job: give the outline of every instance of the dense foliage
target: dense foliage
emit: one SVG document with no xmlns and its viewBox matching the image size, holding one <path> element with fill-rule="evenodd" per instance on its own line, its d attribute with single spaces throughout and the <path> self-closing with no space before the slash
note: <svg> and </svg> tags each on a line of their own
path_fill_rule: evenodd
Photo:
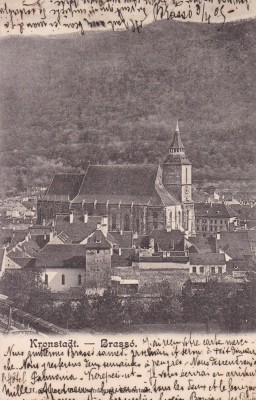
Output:
<svg viewBox="0 0 256 400">
<path fill-rule="evenodd" d="M 234 181 L 237 189 L 255 191 L 253 184 L 256 171 L 255 160 L 255 93 L 254 63 L 256 49 L 254 45 L 255 21 L 232 24 L 226 24 L 220 31 L 215 25 L 185 24 L 173 21 L 156 23 L 144 28 L 141 34 L 129 32 L 110 32 L 58 39 L 32 38 L 9 38 L 0 40 L 1 64 L 0 88 L 1 98 L 0 116 L 1 122 L 1 159 L 2 191 L 21 188 L 28 185 L 47 185 L 54 172 L 84 170 L 90 161 L 94 163 L 154 163 L 159 161 L 166 152 L 175 128 L 177 118 L 181 118 L 180 125 L 183 140 L 194 167 L 194 180 L 199 182 L 203 180 L 224 182 L 227 188 Z"/>
<path fill-rule="evenodd" d="M 79 301 L 70 300 L 56 301 L 51 300 L 50 292 L 42 282 L 38 271 L 29 270 L 10 270 L 5 272 L 0 281 L 0 293 L 7 295 L 14 303 L 14 307 L 30 313 L 62 327 L 73 330 L 88 329 L 95 331 L 123 331 L 127 325 L 154 324 L 168 324 L 184 322 L 201 323 L 207 323 L 217 322 L 222 330 L 227 330 L 233 332 L 244 330 L 256 330 L 256 306 L 255 301 L 256 279 L 254 273 L 250 278 L 250 282 L 240 289 L 234 284 L 225 285 L 214 282 L 208 282 L 200 290 L 193 292 L 187 287 L 182 296 L 173 293 L 168 282 L 163 282 L 159 296 L 145 298 L 137 296 L 124 299 L 120 298 L 112 290 L 106 290 L 102 296 L 96 295 L 92 297 L 84 295 Z"/>
</svg>

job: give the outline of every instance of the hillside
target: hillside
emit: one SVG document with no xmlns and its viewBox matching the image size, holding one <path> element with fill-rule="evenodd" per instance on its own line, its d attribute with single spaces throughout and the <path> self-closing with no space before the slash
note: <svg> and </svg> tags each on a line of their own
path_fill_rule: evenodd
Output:
<svg viewBox="0 0 256 400">
<path fill-rule="evenodd" d="M 255 66 L 256 56 L 255 35 L 256 21 L 227 24 L 219 31 L 219 26 L 165 21 L 156 23 L 144 28 L 140 34 L 129 32 L 92 33 L 82 36 L 57 39 L 37 38 L 9 38 L 0 40 L 1 150 L 2 154 L 1 173 L 6 177 L 3 188 L 9 189 L 16 186 L 21 177 L 24 184 L 46 184 L 56 171 L 86 168 L 89 159 L 91 163 L 156 162 L 165 154 L 176 124 L 176 119 L 180 117 L 180 128 L 187 153 L 194 166 L 194 178 L 198 181 L 205 179 L 209 181 L 228 179 L 226 186 L 233 180 L 240 189 L 252 187 L 256 172 L 255 156 L 256 96 Z"/>
</svg>

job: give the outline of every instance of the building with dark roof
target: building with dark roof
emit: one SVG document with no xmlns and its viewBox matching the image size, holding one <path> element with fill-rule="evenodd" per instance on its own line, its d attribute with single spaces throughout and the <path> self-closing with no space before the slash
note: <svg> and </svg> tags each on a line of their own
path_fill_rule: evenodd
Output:
<svg viewBox="0 0 256 400">
<path fill-rule="evenodd" d="M 189 255 L 190 270 L 190 274 L 195 274 L 205 276 L 209 276 L 218 274 L 222 274 L 226 273 L 226 262 L 224 254 L 214 253 L 193 253 Z"/>
<path fill-rule="evenodd" d="M 58 214 L 68 214 L 70 210 L 81 216 L 86 210 L 90 216 L 101 215 L 109 215 L 109 231 L 131 231 L 140 234 L 148 234 L 154 229 L 165 229 L 169 230 L 178 229 L 192 233 L 194 229 L 194 206 L 191 195 L 191 170 L 192 166 L 185 154 L 185 149 L 182 143 L 178 125 L 177 126 L 173 141 L 169 149 L 169 153 L 161 165 L 89 165 L 85 174 L 67 174 L 55 175 L 45 195 L 38 200 L 38 223 L 52 219 Z"/>
<path fill-rule="evenodd" d="M 47 244 L 38 254 L 36 260 L 36 267 L 43 269 L 42 277 L 46 285 L 53 291 L 66 291 L 74 289 L 81 289 L 85 292 L 94 290 L 94 291 L 106 289 L 110 283 L 111 275 L 111 245 L 106 239 L 102 232 L 99 230 L 94 232 L 87 244 Z"/>
<path fill-rule="evenodd" d="M 195 226 L 197 234 L 212 235 L 216 235 L 216 233 L 222 231 L 226 231 L 230 229 L 231 225 L 236 225 L 238 220 L 238 214 L 231 208 L 222 203 L 195 203 Z"/>
<path fill-rule="evenodd" d="M 233 232 L 225 231 L 221 232 L 217 236 L 216 244 L 216 248 L 217 252 L 224 253 L 226 257 L 227 261 L 232 260 L 252 260 L 255 258 L 256 240 L 256 234 L 254 234 L 254 231 L 239 230 L 237 231 L 231 231 Z"/>
</svg>

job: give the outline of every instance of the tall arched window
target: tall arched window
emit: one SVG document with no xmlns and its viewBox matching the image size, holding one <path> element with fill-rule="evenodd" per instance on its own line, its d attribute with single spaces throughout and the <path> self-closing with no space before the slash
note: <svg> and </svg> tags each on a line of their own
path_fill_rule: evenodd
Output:
<svg viewBox="0 0 256 400">
<path fill-rule="evenodd" d="M 63 274 L 61 278 L 62 285 L 65 285 L 65 275 Z"/>
<path fill-rule="evenodd" d="M 140 231 L 140 223 L 139 219 L 140 218 L 136 219 L 136 232 L 139 233 Z"/>
<path fill-rule="evenodd" d="M 116 215 L 114 212 L 112 215 L 112 230 L 115 231 L 117 227 L 117 220 Z"/>
<path fill-rule="evenodd" d="M 53 217 L 53 210 L 54 209 L 50 208 L 50 213 L 49 214 L 51 220 Z"/>
<path fill-rule="evenodd" d="M 130 229 L 130 218 L 129 214 L 125 214 L 124 221 L 124 229 L 125 231 L 129 231 Z"/>
<path fill-rule="evenodd" d="M 48 274 L 45 274 L 44 284 L 45 283 L 47 286 L 48 284 Z"/>
<path fill-rule="evenodd" d="M 179 228 L 181 225 L 181 213 L 182 212 L 178 211 L 178 222 Z"/>
<path fill-rule="evenodd" d="M 78 285 L 80 286 L 82 283 L 82 277 L 80 273 L 78 276 Z"/>
</svg>

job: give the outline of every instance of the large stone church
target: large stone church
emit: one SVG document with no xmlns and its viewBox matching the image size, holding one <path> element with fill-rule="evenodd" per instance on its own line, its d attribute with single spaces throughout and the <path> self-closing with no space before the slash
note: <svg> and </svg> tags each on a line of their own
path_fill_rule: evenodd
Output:
<svg viewBox="0 0 256 400">
<path fill-rule="evenodd" d="M 185 153 L 185 149 L 181 139 L 178 123 L 173 138 L 168 154 L 161 165 L 89 165 L 85 174 L 56 174 L 47 190 L 45 195 L 38 199 L 38 223 L 48 222 L 58 214 L 66 214 L 73 212 L 81 215 L 86 212 L 90 215 L 108 215 L 109 231 L 132 231 L 141 235 L 150 233 L 152 229 L 169 230 L 178 229 L 192 234 L 195 228 L 194 205 L 192 198 L 192 166 Z"/>
</svg>

